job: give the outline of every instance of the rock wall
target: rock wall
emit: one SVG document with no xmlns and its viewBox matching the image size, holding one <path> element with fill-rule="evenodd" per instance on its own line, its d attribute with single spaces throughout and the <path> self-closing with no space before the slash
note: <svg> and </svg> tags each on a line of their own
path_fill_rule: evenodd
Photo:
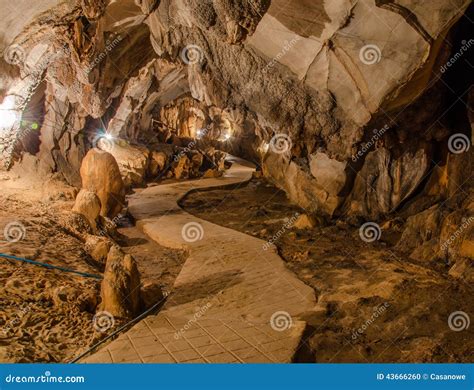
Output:
<svg viewBox="0 0 474 390">
<path fill-rule="evenodd" d="M 413 0 L 306 1 L 262 0 L 235 2 L 224 0 L 121 0 L 104 2 L 71 1 L 57 5 L 37 16 L 11 41 L 5 42 L 3 69 L 9 69 L 0 89 L 3 99 L 14 95 L 12 111 L 19 117 L 39 84 L 45 83 L 45 114 L 41 121 L 39 161 L 43 172 L 60 172 L 67 181 L 77 185 L 80 161 L 102 132 L 148 146 L 162 141 L 177 144 L 173 137 L 186 139 L 180 146 L 185 147 L 194 139 L 255 161 L 270 180 L 286 191 L 290 199 L 310 212 L 339 217 L 362 217 L 375 220 L 410 206 L 413 212 L 450 196 L 448 190 L 433 198 L 434 188 L 455 188 L 462 173 L 452 169 L 443 170 L 458 153 L 450 148 L 453 135 L 464 136 L 470 144 L 472 131 L 465 110 L 460 112 L 461 120 L 454 121 L 443 113 L 455 102 L 445 84 L 456 66 L 460 75 L 464 72 L 462 63 L 472 44 L 461 25 L 470 0 L 435 0 L 428 2 Z M 7 167 L 21 158 L 22 149 L 17 147 L 19 128 L 16 123 L 1 132 L 1 158 Z M 465 89 L 454 92 L 466 100 Z"/>
</svg>

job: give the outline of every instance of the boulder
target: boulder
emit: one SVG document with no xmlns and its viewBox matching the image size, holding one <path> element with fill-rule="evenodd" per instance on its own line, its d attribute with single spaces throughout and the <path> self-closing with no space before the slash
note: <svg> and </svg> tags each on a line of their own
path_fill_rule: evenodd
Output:
<svg viewBox="0 0 474 390">
<path fill-rule="evenodd" d="M 307 214 L 300 214 L 296 220 L 293 225 L 294 228 L 302 230 L 308 229 L 312 229 L 316 226 L 316 222 L 315 218 Z"/>
<path fill-rule="evenodd" d="M 150 151 L 145 147 L 136 145 L 132 145 L 125 141 L 124 140 L 113 140 L 102 140 L 99 142 L 99 146 L 111 154 L 116 160 L 124 183 L 126 187 L 140 186 L 144 184 L 149 165 Z"/>
<path fill-rule="evenodd" d="M 112 241 L 105 237 L 96 236 L 92 235 L 88 235 L 85 242 L 85 249 L 88 254 L 97 262 L 105 265 L 109 251 L 113 245 Z"/>
<path fill-rule="evenodd" d="M 141 288 L 141 296 L 143 307 L 145 310 L 151 307 L 164 299 L 164 295 L 160 284 L 156 282 L 144 282 Z"/>
<path fill-rule="evenodd" d="M 168 163 L 168 156 L 163 152 L 152 151 L 150 155 L 150 160 L 148 170 L 148 176 L 152 178 L 163 172 L 165 170 Z"/>
<path fill-rule="evenodd" d="M 97 226 L 97 219 L 100 214 L 101 208 L 101 204 L 100 200 L 95 193 L 88 190 L 82 189 L 78 194 L 74 205 L 72 211 L 81 214 L 85 216 L 89 222 L 93 230 L 96 230 Z"/>
<path fill-rule="evenodd" d="M 180 156 L 178 161 L 174 164 L 173 171 L 174 177 L 179 180 L 180 179 L 185 179 L 189 177 L 189 172 L 192 165 L 191 161 L 190 160 L 187 156 L 188 155 L 184 155 Z"/>
<path fill-rule="evenodd" d="M 88 220 L 84 215 L 74 212 L 63 212 L 60 216 L 58 221 L 62 228 L 69 234 L 74 236 L 82 241 L 85 241 L 85 237 L 89 234 L 93 234 L 92 228 Z"/>
<path fill-rule="evenodd" d="M 99 199 L 101 204 L 101 208 L 100 215 L 105 217 L 114 218 L 124 206 L 125 198 L 125 189 L 117 162 L 111 154 L 97 149 L 92 149 L 87 154 L 83 160 L 80 170 L 83 188 L 95 193 Z"/>
<path fill-rule="evenodd" d="M 100 310 L 106 311 L 116 317 L 123 318 L 129 318 L 138 314 L 140 309 L 140 275 L 135 261 L 132 256 L 125 254 L 118 247 L 113 246 L 108 253 L 104 277 L 101 286 L 101 299 Z"/>
</svg>

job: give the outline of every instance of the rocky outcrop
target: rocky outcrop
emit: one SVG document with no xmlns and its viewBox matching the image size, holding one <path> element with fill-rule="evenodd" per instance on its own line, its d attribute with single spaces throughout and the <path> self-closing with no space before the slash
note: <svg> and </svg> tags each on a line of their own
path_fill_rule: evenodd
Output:
<svg viewBox="0 0 474 390">
<path fill-rule="evenodd" d="M 140 307 L 140 277 L 137 266 L 133 258 L 129 255 L 123 253 L 117 246 L 112 246 L 108 254 L 104 276 L 101 287 L 101 299 L 100 310 L 105 311 L 116 317 L 125 318 L 132 317 L 139 313 Z"/>
<path fill-rule="evenodd" d="M 87 190 L 82 189 L 78 194 L 76 198 L 75 204 L 72 210 L 77 213 L 81 214 L 85 216 L 89 222 L 93 230 L 96 230 L 97 226 L 97 220 L 100 214 L 101 210 L 101 204 L 100 200 L 95 193 Z"/>
<path fill-rule="evenodd" d="M 114 218 L 124 206 L 125 197 L 125 190 L 120 171 L 116 161 L 112 155 L 106 152 L 96 149 L 92 149 L 87 154 L 82 163 L 80 171 L 81 175 L 83 188 L 96 194 L 100 201 L 101 205 L 100 215 L 104 217 Z"/>
<path fill-rule="evenodd" d="M 144 176 L 162 176 L 164 155 L 151 158 L 149 153 L 135 150 L 135 145 L 143 145 L 152 152 L 157 144 L 167 143 L 187 149 L 205 149 L 210 146 L 251 159 L 259 165 L 268 179 L 286 191 L 291 200 L 313 213 L 331 216 L 353 216 L 379 220 L 406 206 L 424 190 L 424 197 L 433 196 L 435 182 L 442 188 L 443 166 L 449 170 L 448 190 L 440 195 L 438 201 L 445 199 L 466 179 L 462 168 L 465 158 L 447 150 L 450 137 L 458 133 L 473 141 L 469 114 L 446 114 L 465 90 L 451 83 L 452 79 L 469 77 L 461 58 L 471 45 L 464 33 L 462 16 L 471 2 L 467 0 L 436 0 L 422 3 L 412 0 L 402 2 L 365 0 L 335 3 L 295 0 L 289 8 L 282 0 L 241 2 L 189 0 L 185 2 L 124 0 L 119 2 L 74 1 L 54 6 L 7 40 L 9 65 L 2 96 L 12 97 L 12 119 L 24 109 L 35 93 L 44 101 L 45 113 L 38 113 L 41 141 L 39 156 L 43 172 L 60 172 L 68 182 L 77 185 L 80 161 L 103 130 L 134 147 L 114 153 L 127 186 L 143 184 Z M 201 155 L 187 151 L 170 168 L 179 178 L 194 177 Z M 16 138 L 20 128 L 14 124 L 0 134 L 5 138 L 2 154 L 11 166 L 11 156 L 25 151 Z M 37 85 L 46 71 L 46 85 L 42 90 Z M 211 168 L 199 168 L 200 175 Z"/>
</svg>

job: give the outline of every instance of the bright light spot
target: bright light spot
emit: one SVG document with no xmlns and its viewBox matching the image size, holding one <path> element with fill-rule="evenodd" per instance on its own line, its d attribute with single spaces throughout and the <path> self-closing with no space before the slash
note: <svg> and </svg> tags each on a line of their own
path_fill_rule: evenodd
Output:
<svg viewBox="0 0 474 390">
<path fill-rule="evenodd" d="M 107 133 L 105 134 L 105 138 L 109 140 L 113 139 L 113 136 L 111 134 Z"/>
<path fill-rule="evenodd" d="M 268 143 L 264 143 L 263 146 L 263 148 L 262 148 L 265 153 L 268 152 L 269 148 L 269 144 Z"/>
<path fill-rule="evenodd" d="M 198 129 L 196 133 L 198 138 L 202 137 L 203 133 L 203 130 L 202 129 Z"/>
<path fill-rule="evenodd" d="M 4 110 L 0 109 L 0 127 L 5 128 L 9 128 L 11 127 L 18 121 L 19 117 L 18 113 L 14 111 L 8 110 Z"/>
<path fill-rule="evenodd" d="M 0 104 L 0 128 L 11 128 L 20 118 L 20 113 L 15 110 L 15 102 L 13 96 L 7 96 L 4 100 L 2 104 Z"/>
<path fill-rule="evenodd" d="M 225 140 L 227 140 L 231 139 L 231 135 L 230 134 L 226 134 L 224 137 Z"/>
</svg>

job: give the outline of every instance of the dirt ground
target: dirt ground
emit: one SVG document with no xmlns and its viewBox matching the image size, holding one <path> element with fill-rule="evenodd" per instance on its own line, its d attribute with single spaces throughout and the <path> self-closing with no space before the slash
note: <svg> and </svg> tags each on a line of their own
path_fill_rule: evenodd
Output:
<svg viewBox="0 0 474 390">
<path fill-rule="evenodd" d="M 93 321 L 100 299 L 100 280 L 80 276 L 11 260 L 0 258 L 0 362 L 69 362 L 123 324 L 125 320 L 115 319 L 115 326 L 104 333 L 95 330 Z M 0 253 L 12 255 L 88 273 L 101 275 L 101 271 L 84 250 L 83 243 L 64 229 L 61 219 L 72 208 L 75 191 L 69 187 L 56 186 L 50 183 L 41 187 L 38 183 L 3 180 L 4 190 L 0 197 Z M 125 251 L 133 255 L 140 271 L 142 284 L 152 279 L 159 280 L 164 290 L 169 291 L 185 259 L 185 254 L 180 251 L 172 251 L 151 242 L 136 228 L 129 224 L 118 229 L 123 238 L 119 243 Z M 4 237 L 5 229 L 11 224 L 10 234 L 16 242 L 10 242 Z"/>
<path fill-rule="evenodd" d="M 321 222 L 315 228 L 308 230 L 298 230 L 291 226 L 297 214 L 305 211 L 290 204 L 284 193 L 261 179 L 254 179 L 246 187 L 234 190 L 214 190 L 191 194 L 181 202 L 187 211 L 201 218 L 260 238 L 265 241 L 273 240 L 286 264 L 299 278 L 315 290 L 318 300 L 315 310 L 304 314 L 303 318 L 309 323 L 306 337 L 301 347 L 299 361 L 326 362 L 473 362 L 474 326 L 457 332 L 450 329 L 448 321 L 450 314 L 457 311 L 474 312 L 473 287 L 462 280 L 454 279 L 447 275 L 448 268 L 443 264 L 425 264 L 415 262 L 392 248 L 397 236 L 396 232 L 385 232 L 380 241 L 370 244 L 360 240 L 358 227 L 342 223 Z"/>
</svg>

